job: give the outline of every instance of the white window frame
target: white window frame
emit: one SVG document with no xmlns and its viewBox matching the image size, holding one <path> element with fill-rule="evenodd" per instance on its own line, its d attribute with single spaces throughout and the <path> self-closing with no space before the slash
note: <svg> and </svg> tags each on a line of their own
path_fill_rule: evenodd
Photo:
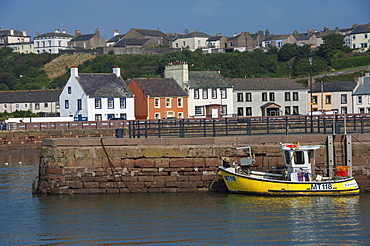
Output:
<svg viewBox="0 0 370 246">
<path fill-rule="evenodd" d="M 164 99 L 166 100 L 166 108 L 171 108 L 172 106 L 172 98 L 168 98 Z"/>
<path fill-rule="evenodd" d="M 183 98 L 179 97 L 181 98 L 177 98 L 177 107 L 179 108 L 183 108 Z"/>
<path fill-rule="evenodd" d="M 156 108 L 160 108 L 160 98 L 154 98 L 154 107 Z"/>
<path fill-rule="evenodd" d="M 198 116 L 204 116 L 205 112 L 204 114 L 204 106 L 195 106 L 195 115 Z"/>
</svg>

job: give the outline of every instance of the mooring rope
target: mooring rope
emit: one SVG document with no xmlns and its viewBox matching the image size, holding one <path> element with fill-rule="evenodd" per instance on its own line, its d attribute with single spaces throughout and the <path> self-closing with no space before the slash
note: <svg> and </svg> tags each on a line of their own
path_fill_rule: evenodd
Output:
<svg viewBox="0 0 370 246">
<path fill-rule="evenodd" d="M 115 178 L 115 173 L 119 174 L 111 161 L 109 156 L 103 143 L 103 138 L 101 138 L 100 141 L 103 149 L 107 157 L 109 165 L 110 165 L 111 170 L 113 174 L 113 177 L 114 181 L 116 184 L 120 194 L 121 194 L 121 191 L 119 186 Z M 121 182 L 123 182 L 129 191 L 131 194 L 132 192 L 131 190 L 125 181 L 123 180 L 121 175 L 119 175 Z"/>
</svg>

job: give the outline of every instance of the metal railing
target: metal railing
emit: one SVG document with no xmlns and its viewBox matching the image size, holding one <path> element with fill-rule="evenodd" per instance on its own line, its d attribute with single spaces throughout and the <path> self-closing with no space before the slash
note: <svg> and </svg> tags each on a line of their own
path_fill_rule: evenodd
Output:
<svg viewBox="0 0 370 246">
<path fill-rule="evenodd" d="M 281 116 L 257 117 L 241 117 L 207 118 L 199 119 L 193 118 L 181 119 L 141 120 L 126 120 L 92 121 L 59 122 L 25 123 L 7 123 L 6 130 L 14 131 L 18 130 L 25 131 L 77 130 L 114 129 L 123 129 L 125 136 L 130 138 L 167 137 L 179 138 L 196 137 L 211 137 L 222 136 L 245 135 L 278 134 L 309 134 L 313 133 L 326 134 L 363 133 L 370 132 L 370 114 L 360 114 L 342 115 L 337 114 L 333 115 L 313 115 L 311 120 L 311 115 Z"/>
</svg>

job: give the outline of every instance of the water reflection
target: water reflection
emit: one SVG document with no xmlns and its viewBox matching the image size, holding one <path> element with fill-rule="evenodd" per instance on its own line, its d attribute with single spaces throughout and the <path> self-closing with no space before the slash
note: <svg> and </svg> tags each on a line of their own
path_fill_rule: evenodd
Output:
<svg viewBox="0 0 370 246">
<path fill-rule="evenodd" d="M 370 244 L 370 224 L 367 220 L 369 214 L 370 195 L 344 197 L 265 197 L 210 193 L 194 194 L 147 194 L 48 196 L 31 196 L 31 183 L 37 172 L 37 166 L 15 166 L 0 166 L 0 206 L 1 226 L 6 229 L 0 231 L 2 244 L 7 245 L 137 245 L 247 245 L 364 245 Z"/>
</svg>

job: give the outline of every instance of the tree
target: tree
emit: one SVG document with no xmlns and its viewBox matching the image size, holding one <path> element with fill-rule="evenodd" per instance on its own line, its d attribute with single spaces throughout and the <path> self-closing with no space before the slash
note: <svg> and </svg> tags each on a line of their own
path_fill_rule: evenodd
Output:
<svg viewBox="0 0 370 246">
<path fill-rule="evenodd" d="M 349 50 L 349 48 L 345 46 L 345 44 L 344 37 L 340 34 L 334 33 L 330 33 L 332 34 L 327 35 L 322 38 L 324 42 L 319 48 L 317 54 L 322 57 L 328 59 L 332 58 L 336 53 L 340 52 L 344 52 Z"/>
</svg>

